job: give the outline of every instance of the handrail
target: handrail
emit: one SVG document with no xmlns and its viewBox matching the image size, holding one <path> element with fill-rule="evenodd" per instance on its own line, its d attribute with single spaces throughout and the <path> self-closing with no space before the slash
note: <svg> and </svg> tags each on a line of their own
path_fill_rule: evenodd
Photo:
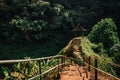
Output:
<svg viewBox="0 0 120 80">
<path fill-rule="evenodd" d="M 111 77 L 117 80 L 120 80 L 120 78 L 118 78 L 102 70 L 91 65 L 85 62 L 83 63 L 86 64 L 95 69 L 98 70 L 98 71 L 110 76 Z"/>
<path fill-rule="evenodd" d="M 60 57 L 66 57 L 63 55 L 58 55 L 54 56 L 46 57 L 41 58 L 29 59 L 25 59 L 11 60 L 0 60 L 0 64 L 13 63 L 26 62 L 31 61 L 35 61 L 48 59 Z M 107 61 L 103 59 L 101 59 L 97 57 L 96 59 L 98 59 L 99 60 L 107 63 L 120 68 L 120 65 Z M 95 56 L 87 56 L 90 57 L 94 57 L 95 58 Z M 72 57 L 68 57 L 66 58 L 70 58 Z M 76 60 L 73 58 L 72 58 L 72 59 Z"/>
<path fill-rule="evenodd" d="M 55 69 L 60 67 L 61 66 L 65 65 L 66 64 L 70 64 L 68 63 L 63 62 L 63 63 L 57 65 L 46 71 L 33 77 L 28 79 L 29 80 L 34 80 L 36 78 L 41 77 L 41 76 L 46 74 Z M 59 57 L 72 60 L 76 60 L 74 58 L 68 57 L 62 55 L 62 56 Z"/>
<path fill-rule="evenodd" d="M 34 61 L 38 61 L 39 63 L 38 62 L 39 66 L 39 74 L 42 75 L 46 73 L 46 71 L 42 73 L 41 72 L 41 61 L 43 60 L 47 60 L 52 59 L 50 60 L 55 59 L 61 58 L 62 59 L 62 63 L 65 63 L 65 60 L 66 56 L 62 55 L 57 55 L 55 56 L 45 57 L 32 59 L 25 59 L 11 60 L 2 60 L 1 59 L 0 64 L 5 64 L 9 63 L 7 64 L 12 63 L 18 63 L 25 62 Z M 59 69 L 59 66 L 62 66 L 60 65 L 64 66 L 64 64 L 60 64 L 58 61 L 58 65 L 54 67 L 50 69 L 51 72 L 51 69 L 53 70 L 54 69 L 58 67 Z M 49 72 L 48 70 L 47 72 Z M 41 79 L 41 76 L 40 77 Z"/>
<path fill-rule="evenodd" d="M 95 58 L 103 62 L 105 62 L 112 65 L 120 68 L 120 65 L 107 61 L 99 58 Z"/>
<path fill-rule="evenodd" d="M 99 58 L 95 56 L 88 56 L 86 57 L 96 58 L 96 59 L 101 61 L 104 62 L 105 62 L 112 65 L 116 67 L 119 67 L 120 69 L 120 65 L 117 64 L 112 62 L 106 61 L 105 59 Z"/>
<path fill-rule="evenodd" d="M 107 61 L 103 59 L 99 58 L 95 56 L 87 56 L 88 58 L 93 58 L 95 59 L 95 65 L 94 66 L 89 63 L 90 61 L 90 59 L 89 60 L 89 62 L 88 63 L 84 61 L 83 63 L 88 65 L 89 66 L 88 69 L 90 69 L 90 67 L 94 68 L 94 69 L 107 75 L 117 80 L 120 80 L 120 78 L 118 78 L 100 69 L 95 66 L 99 64 L 97 62 L 96 64 L 96 60 L 98 60 L 104 62 L 105 62 L 112 65 L 120 68 L 120 65 Z M 97 75 L 96 72 L 95 74 Z"/>
<path fill-rule="evenodd" d="M 54 56 L 46 57 L 41 58 L 29 59 L 24 59 L 12 60 L 0 60 L 0 64 L 13 63 L 25 62 L 32 61 L 44 60 L 49 59 L 61 57 L 66 57 L 63 55 L 58 55 Z"/>
<path fill-rule="evenodd" d="M 13 63 L 27 62 L 32 61 L 37 61 L 49 59 L 60 58 L 70 59 L 71 60 L 76 61 L 76 59 L 75 58 L 67 57 L 63 55 L 57 55 L 55 56 L 46 57 L 31 59 L 25 59 L 11 60 L 2 60 L 1 59 L 0 64 Z M 58 67 L 63 65 L 66 63 L 63 63 L 59 64 L 46 71 L 41 74 L 37 75 L 32 78 L 31 78 L 27 80 L 31 80 L 36 77 L 40 77 L 40 76 L 45 74 L 52 70 L 53 70 Z M 96 68 L 96 67 L 91 65 L 87 63 L 87 66 L 88 65 L 96 70 L 100 71 L 101 72 L 106 74 L 107 75 L 111 76 L 111 77 L 116 79 L 119 80 L 120 80 L 120 79 L 102 70 L 98 68 Z M 95 56 L 86 56 L 89 57 L 93 57 L 98 60 L 108 63 L 115 66 L 120 67 L 120 65 L 107 61 L 99 58 Z M 86 62 L 84 62 L 85 63 L 86 65 Z"/>
<path fill-rule="evenodd" d="M 65 64 L 66 63 L 62 63 L 58 65 L 57 65 L 46 71 L 41 74 L 40 74 L 28 79 L 28 80 L 32 80 L 43 75 L 48 73 L 53 70 Z"/>
</svg>

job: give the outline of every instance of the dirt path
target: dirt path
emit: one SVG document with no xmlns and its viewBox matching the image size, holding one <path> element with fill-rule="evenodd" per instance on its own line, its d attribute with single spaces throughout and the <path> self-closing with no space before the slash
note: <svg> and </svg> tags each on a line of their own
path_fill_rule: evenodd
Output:
<svg viewBox="0 0 120 80">
<path fill-rule="evenodd" d="M 62 73 L 61 71 L 60 75 L 61 73 L 60 80 L 96 80 L 94 78 L 94 74 L 90 72 L 86 72 L 87 70 L 87 68 L 82 66 L 80 67 L 77 65 L 72 65 L 64 67 Z M 110 79 L 106 78 L 105 77 L 105 76 L 98 75 L 99 77 L 99 79 L 97 80 L 114 80 L 112 79 L 108 78 Z"/>
<path fill-rule="evenodd" d="M 75 66 L 70 65 L 70 66 L 65 67 L 61 73 L 61 79 L 59 80 L 83 80 L 84 77 L 84 80 L 87 80 L 85 72 L 86 71 L 82 68 L 84 67 L 80 67 L 73 65 Z"/>
</svg>

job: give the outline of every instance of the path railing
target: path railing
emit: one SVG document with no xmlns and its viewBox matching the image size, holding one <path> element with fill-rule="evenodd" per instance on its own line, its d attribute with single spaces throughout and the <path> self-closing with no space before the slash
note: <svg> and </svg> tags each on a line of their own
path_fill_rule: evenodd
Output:
<svg viewBox="0 0 120 80">
<path fill-rule="evenodd" d="M 58 56 L 53 56 L 40 58 L 32 59 L 28 59 L 12 60 L 1 60 L 0 63 L 0 68 L 2 68 L 3 70 L 3 74 L 4 72 L 5 69 L 7 70 L 8 70 L 8 75 L 9 73 L 8 77 L 9 76 L 13 79 L 26 79 L 31 80 L 36 79 L 40 79 L 40 80 L 45 77 L 46 79 L 46 76 L 44 76 L 51 72 L 51 74 L 55 73 L 52 71 L 56 71 L 55 74 L 56 72 L 59 73 L 60 69 L 60 67 L 64 67 L 66 64 L 70 64 L 71 61 L 72 64 L 72 59 L 74 58 L 70 58 L 62 55 L 56 55 Z M 5 78 L 0 76 L 0 79 L 4 79 Z M 5 79 L 7 77 L 6 75 Z M 68 62 L 69 60 L 69 63 L 66 62 Z M 5 66 L 5 68 L 4 70 L 4 68 Z"/>
<path fill-rule="evenodd" d="M 38 79 L 42 80 L 42 79 L 46 78 L 49 80 L 51 79 L 48 79 L 54 77 L 55 75 L 59 78 L 60 74 L 59 76 L 60 69 L 64 67 L 64 66 L 68 64 L 72 64 L 73 61 L 78 61 L 74 58 L 72 58 L 61 55 L 56 55 L 58 56 L 53 56 L 40 58 L 32 59 L 28 59 L 12 60 L 1 60 L 0 63 L 0 69 L 1 67 L 4 74 L 4 78 L 1 74 L 3 73 L 1 71 L 0 74 L 0 79 L 3 79 L 4 80 L 8 78 L 9 80 L 9 78 L 13 80 L 18 79 L 33 80 Z M 100 61 L 111 65 L 116 67 L 120 68 L 120 66 L 116 64 L 109 62 L 103 59 L 98 58 L 93 56 L 85 56 L 84 55 L 83 60 L 84 58 L 83 65 L 88 66 L 88 68 L 86 72 L 87 78 L 88 76 L 89 71 L 94 73 L 94 80 L 98 80 L 99 78 L 98 79 L 98 74 L 105 75 L 111 78 L 109 79 L 111 80 L 120 80 L 120 78 L 118 78 L 109 73 L 104 71 L 105 70 L 100 69 L 98 65 Z M 5 74 L 7 71 L 7 75 Z M 50 75 L 49 76 L 50 77 L 48 77 L 46 76 Z M 51 75 L 52 75 L 54 76 L 50 76 Z M 57 76 L 56 74 L 57 72 Z M 84 80 L 84 78 L 82 79 Z"/>
<path fill-rule="evenodd" d="M 52 72 L 52 74 L 55 70 L 56 68 L 57 70 L 53 76 L 57 73 L 56 79 L 57 77 L 59 79 L 60 78 L 60 74 L 59 73 L 61 68 L 62 68 L 66 65 L 72 64 L 72 63 L 74 59 L 75 58 L 72 58 L 64 56 L 58 55 L 57 59 L 58 58 L 61 58 L 56 61 L 57 63 L 57 65 L 56 65 L 45 71 L 44 71 L 41 73 L 33 77 L 28 79 L 29 80 L 33 80 L 39 77 L 40 77 L 40 80 L 42 80 L 42 76 L 46 74 L 47 74 L 47 75 L 45 78 L 48 80 L 50 80 L 49 77 L 47 77 L 49 75 L 50 77 L 49 73 Z"/>
<path fill-rule="evenodd" d="M 99 80 L 100 78 L 101 77 L 98 78 L 99 73 L 102 77 L 102 75 L 106 77 L 107 78 L 109 79 L 107 80 L 120 80 L 120 78 L 117 77 L 109 73 L 110 71 L 109 69 L 109 72 L 107 72 L 104 70 L 102 70 L 102 69 L 99 65 L 100 62 L 106 64 L 107 65 L 111 65 L 114 69 L 116 67 L 120 69 L 120 65 L 107 61 L 103 59 L 99 58 L 95 56 L 83 56 L 84 62 L 83 60 L 83 65 L 84 65 L 88 66 L 88 70 L 87 68 L 88 72 L 93 72 L 94 76 L 94 80 Z M 87 72 L 86 74 L 88 74 Z"/>
</svg>

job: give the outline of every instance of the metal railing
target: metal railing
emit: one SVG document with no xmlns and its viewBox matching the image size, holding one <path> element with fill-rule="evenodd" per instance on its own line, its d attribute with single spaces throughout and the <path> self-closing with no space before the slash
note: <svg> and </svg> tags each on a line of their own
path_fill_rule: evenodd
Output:
<svg viewBox="0 0 120 80">
<path fill-rule="evenodd" d="M 55 56 L 46 57 L 33 59 L 28 59 L 12 60 L 1 60 L 0 63 L 0 67 L 4 66 L 2 65 L 11 64 L 25 63 L 29 63 L 36 62 L 37 66 L 37 73 L 32 76 L 28 76 L 24 75 L 24 78 L 30 80 L 38 79 L 42 80 L 42 79 L 44 76 L 45 75 L 55 70 L 56 69 L 57 69 L 57 73 L 61 72 L 60 71 L 61 66 L 63 68 L 66 64 L 72 64 L 73 61 L 78 61 L 74 58 L 68 57 L 61 55 L 57 55 Z M 98 61 L 101 61 L 112 65 L 120 68 L 120 66 L 117 64 L 109 62 L 103 59 L 98 58 L 93 56 L 85 56 L 85 57 L 83 56 L 84 59 L 83 64 L 87 66 L 88 66 L 88 68 L 86 72 L 87 77 L 86 75 L 87 78 L 88 76 L 88 72 L 91 71 L 91 67 L 94 71 L 94 79 L 97 80 L 98 80 L 98 76 L 99 72 L 100 72 L 112 78 L 114 79 L 112 80 L 120 80 L 120 78 L 118 78 L 109 73 L 108 73 L 103 70 L 99 69 L 98 65 Z M 93 60 L 95 61 L 91 61 L 91 59 Z M 68 63 L 67 62 L 67 60 L 69 60 Z M 46 66 L 48 67 L 50 68 L 46 68 Z M 29 69 L 25 69 L 23 70 L 27 70 Z M 27 65 L 28 64 L 24 65 L 27 66 Z M 43 64 L 44 62 L 44 66 Z M 83 78 L 84 80 L 84 77 Z"/>
<path fill-rule="evenodd" d="M 23 73 L 24 79 L 26 79 L 31 80 L 36 79 L 36 78 L 41 80 L 43 76 L 44 75 L 54 70 L 54 69 L 58 69 L 57 74 L 60 70 L 59 69 L 61 66 L 63 68 L 66 64 L 70 64 L 66 62 L 64 62 L 68 59 L 71 61 L 68 61 L 72 63 L 73 58 L 68 57 L 62 55 L 58 55 L 54 56 L 40 58 L 30 59 L 26 59 L 12 60 L 1 60 L 0 63 L 0 67 L 2 67 L 4 65 L 10 66 L 6 64 L 17 64 L 22 63 L 20 64 L 25 63 L 29 63 L 24 66 L 26 66 L 30 63 L 35 62 L 37 65 L 37 73 L 33 75 L 35 76 L 25 76 L 28 75 Z M 23 67 L 27 69 L 23 69 L 25 70 L 29 70 L 25 67 Z M 25 72 L 24 70 L 23 72 Z"/>
<path fill-rule="evenodd" d="M 120 68 L 120 65 L 110 62 L 103 59 L 102 59 L 95 56 L 83 56 L 84 60 L 83 62 L 84 65 L 88 66 L 88 69 L 87 70 L 88 70 L 88 72 L 91 71 L 91 67 L 94 70 L 94 78 L 95 80 L 99 80 L 98 75 L 100 73 L 104 74 L 104 77 L 106 74 L 107 78 L 110 77 L 111 79 L 110 80 L 120 80 L 120 78 L 119 78 L 99 68 L 99 66 L 98 65 L 99 63 L 98 62 L 101 61 L 103 63 L 109 64 L 115 67 L 117 67 Z M 93 60 L 91 61 L 91 60 Z M 93 61 L 94 60 L 94 61 Z M 88 74 L 88 73 L 87 73 Z M 109 79 L 108 79 L 109 80 Z"/>
</svg>

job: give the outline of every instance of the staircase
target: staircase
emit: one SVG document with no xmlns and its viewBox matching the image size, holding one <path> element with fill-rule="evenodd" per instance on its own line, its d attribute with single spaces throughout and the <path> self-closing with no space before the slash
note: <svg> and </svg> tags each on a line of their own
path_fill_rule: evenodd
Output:
<svg viewBox="0 0 120 80">
<path fill-rule="evenodd" d="M 91 72 L 87 72 L 87 67 L 83 66 L 79 67 L 81 66 L 75 65 L 71 65 L 69 66 L 65 66 L 60 74 L 60 80 L 95 80 L 94 75 L 95 74 Z M 105 76 L 103 76 L 99 74 L 99 79 L 97 80 L 114 80 L 112 79 L 111 79 Z"/>
<path fill-rule="evenodd" d="M 120 80 L 120 78 L 118 78 L 98 68 L 97 65 L 98 60 L 112 65 L 117 67 L 120 68 L 120 65 L 115 64 L 101 59 L 95 58 L 93 66 L 91 63 L 90 65 L 91 59 L 91 58 L 94 59 L 94 58 L 89 56 L 84 59 L 84 64 L 85 66 L 81 65 L 83 66 L 78 66 L 76 62 L 76 59 L 75 58 L 67 57 L 62 55 L 58 55 L 56 56 L 46 57 L 42 58 L 30 59 L 11 60 L 2 60 L 0 61 L 0 65 L 11 64 L 11 63 L 13 64 L 11 65 L 20 63 L 24 62 L 28 62 L 26 63 L 25 63 L 25 67 L 23 68 L 26 68 L 22 71 L 26 72 L 30 69 L 32 68 L 28 68 L 26 65 L 30 64 L 34 62 L 36 62 L 37 65 L 36 66 L 34 69 L 35 74 L 32 76 L 30 76 L 30 75 L 26 73 L 27 74 L 23 74 L 22 78 L 20 75 L 22 73 L 20 73 L 16 71 L 15 73 L 15 71 L 11 69 L 11 73 L 8 73 L 15 77 L 16 78 L 12 80 L 25 80 L 23 79 L 28 80 Z M 6 76 L 5 78 L 0 76 L 0 80 L 6 80 Z M 50 76 L 47 75 L 52 74 L 55 73 L 54 75 Z M 52 63 L 52 65 L 48 65 L 48 63 Z M 15 66 L 11 66 L 11 68 L 14 68 Z M 18 75 L 16 75 L 16 72 L 17 72 Z M 26 75 L 29 75 L 29 77 L 27 76 Z M 61 70 L 62 67 L 62 72 Z M 74 62 L 75 60 L 75 64 Z"/>
<path fill-rule="evenodd" d="M 86 68 L 84 67 L 80 67 L 77 65 L 72 65 L 64 67 L 63 71 L 61 73 L 60 80 L 90 80 L 88 79 L 89 77 L 90 76 L 86 75 Z"/>
</svg>

